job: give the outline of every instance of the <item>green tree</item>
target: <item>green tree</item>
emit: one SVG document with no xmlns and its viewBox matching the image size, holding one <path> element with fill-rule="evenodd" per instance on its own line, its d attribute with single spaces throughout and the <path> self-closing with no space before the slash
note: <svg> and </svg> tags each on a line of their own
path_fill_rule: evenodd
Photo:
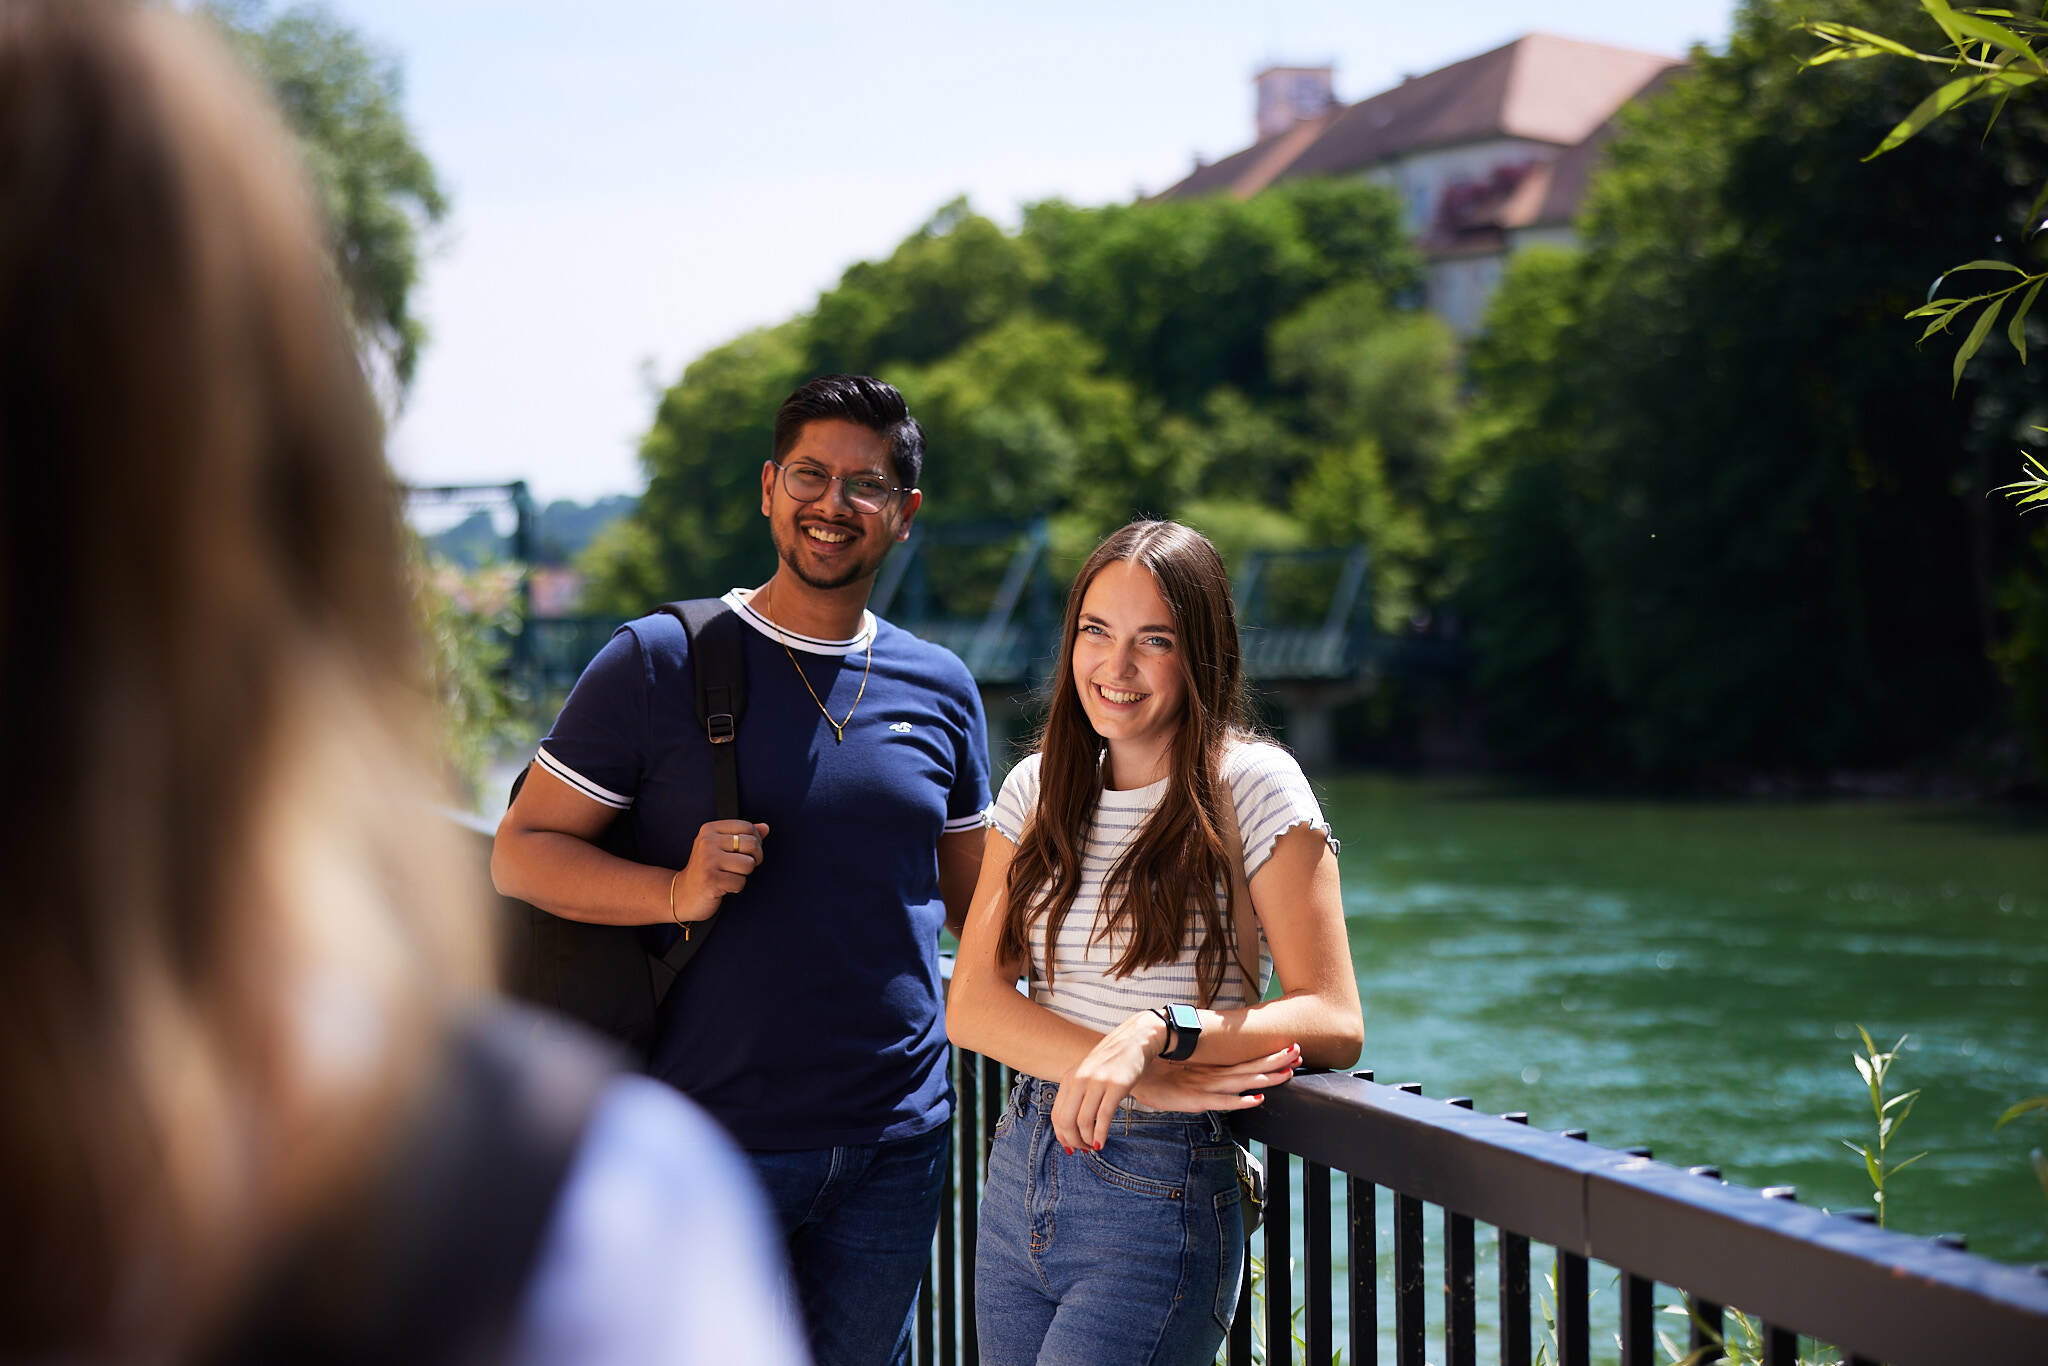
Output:
<svg viewBox="0 0 2048 1366">
<path fill-rule="evenodd" d="M 1999 689 L 1989 658 L 2007 631 L 1996 604 L 2003 577 L 2037 573 L 2012 531 L 1984 515 L 1994 460 L 2024 426 L 2035 400 L 2011 365 L 1987 365 L 1952 406 L 1940 391 L 1944 362 L 1903 345 L 1887 322 L 1912 306 L 1905 282 L 1928 280 L 1988 223 L 2018 214 L 2040 167 L 2041 122 L 2015 109 L 1985 144 L 2004 172 L 1959 188 L 1950 167 L 1975 133 L 1936 129 L 1870 167 L 1857 160 L 1872 124 L 1894 121 L 1920 98 L 1905 72 L 1852 63 L 1801 76 L 1797 9 L 1780 0 L 1748 0 L 1725 53 L 1696 52 L 1692 71 L 1631 119 L 1592 186 L 1576 262 L 1536 261 L 1499 304 L 1550 321 L 1548 369 L 1506 343 L 1475 365 L 1484 416 L 1476 441 L 1498 496 L 1476 518 L 1480 541 L 1539 538 L 1552 544 L 1544 559 L 1481 562 L 1472 591 L 1495 649 L 1526 617 L 1545 626 L 1521 656 L 1493 654 L 1485 665 L 1496 704 L 1518 689 L 1559 698 L 1572 715 L 1547 727 L 1554 745 L 1586 740 L 1646 773 L 1898 763 L 1953 743 L 1996 708 Z M 1880 27 L 1910 11 L 1904 0 L 1865 0 L 1857 15 Z"/>
<path fill-rule="evenodd" d="M 662 396 L 652 427 L 641 442 L 639 457 L 649 481 L 637 509 L 588 550 L 579 565 L 590 577 L 585 599 L 591 612 L 635 617 L 668 599 L 719 593 L 735 584 L 765 581 L 773 567 L 773 552 L 759 518 L 759 481 L 762 464 L 771 454 L 773 418 L 777 406 L 805 377 L 806 325 L 799 320 L 748 333 L 699 357 Z"/>
<path fill-rule="evenodd" d="M 1459 423 L 1457 346 L 1447 326 L 1430 314 L 1390 309 L 1378 281 L 1361 279 L 1326 290 L 1274 326 L 1270 343 L 1274 374 L 1300 392 L 1305 423 L 1318 448 L 1310 463 L 1292 482 L 1288 501 L 1311 540 L 1325 545 L 1365 540 L 1373 547 L 1375 609 L 1383 629 L 1397 630 L 1417 609 L 1441 601 L 1448 568 L 1441 558 L 1443 514 L 1448 510 L 1446 457 Z"/>
<path fill-rule="evenodd" d="M 639 611 L 658 598 L 767 574 L 767 544 L 752 525 L 754 485 L 777 402 L 801 380 L 833 369 L 877 373 L 901 386 L 928 433 L 925 525 L 1051 519 L 1054 565 L 1072 569 L 1100 535 L 1135 514 L 1183 515 L 1213 530 L 1231 551 L 1418 528 L 1434 536 L 1438 519 L 1412 517 L 1410 503 L 1428 496 L 1456 368 L 1447 339 L 1384 301 L 1416 292 L 1420 265 L 1386 189 L 1350 181 L 1289 185 L 1244 204 L 1227 198 L 1086 208 L 1051 201 L 1028 207 L 1020 230 L 1009 234 L 959 201 L 945 205 L 882 260 L 854 264 L 805 316 L 709 352 L 666 395 L 641 451 L 650 486 L 638 514 L 585 556 L 597 610 Z M 1360 432 L 1379 433 L 1390 478 L 1382 524 L 1340 516 L 1297 485 L 1317 471 L 1321 498 L 1350 494 L 1326 482 Z M 1346 364 L 1317 367 L 1307 356 L 1311 325 L 1355 297 L 1373 301 L 1369 319 L 1330 324 Z M 1277 324 L 1301 313 L 1296 371 L 1275 373 L 1272 338 Z M 1375 412 L 1363 425 L 1338 411 L 1348 402 L 1370 402 Z M 979 566 L 969 566 L 954 587 L 971 593 Z M 1383 365 L 1399 373 L 1376 387 L 1369 371 Z"/>
<path fill-rule="evenodd" d="M 1225 385 L 1260 401 L 1275 394 L 1267 340 L 1273 324 L 1333 285 L 1366 278 L 1390 296 L 1413 291 L 1420 282 L 1419 259 L 1400 227 L 1398 205 L 1386 189 L 1357 181 L 1302 181 L 1241 202 L 1222 197 L 1082 209 L 1053 201 L 1027 209 L 1022 236 L 1038 245 L 1047 280 L 1037 296 L 1042 311 L 1073 322 L 1102 344 L 1107 363 L 1175 412 L 1196 413 L 1210 390 Z"/>
<path fill-rule="evenodd" d="M 1595 499 L 1575 495 L 1569 481 L 1579 473 L 1572 459 L 1585 422 L 1576 387 L 1562 382 L 1578 306 L 1578 259 L 1570 253 L 1549 248 L 1519 253 L 1489 305 L 1485 326 L 1468 353 L 1468 374 L 1477 394 L 1452 457 L 1461 493 L 1449 547 L 1468 573 L 1460 597 L 1474 624 L 1477 690 L 1487 699 L 1484 722 L 1488 747 L 1509 764 L 1568 772 L 1598 772 L 1618 762 L 1605 727 L 1614 703 L 1585 638 L 1593 600 L 1592 569 L 1586 558 L 1582 520 L 1594 514 Z"/>
<path fill-rule="evenodd" d="M 427 330 L 413 310 L 425 231 L 443 219 L 449 206 L 436 173 L 405 119 L 400 65 L 318 6 L 302 5 L 271 15 L 262 0 L 214 0 L 203 7 L 268 85 L 298 137 L 329 225 L 333 258 L 363 354 L 387 401 L 397 407 L 414 375 Z"/>
<path fill-rule="evenodd" d="M 499 564 L 467 569 L 428 553 L 416 539 L 411 545 L 409 562 L 417 627 L 424 646 L 427 681 L 441 712 L 441 764 L 465 806 L 481 809 L 492 797 L 481 789 L 490 760 L 531 737 L 521 716 L 523 699 L 512 695 L 505 682 L 509 635 L 520 629 L 519 567 Z"/>
<path fill-rule="evenodd" d="M 978 335 L 1024 309 L 1040 272 L 1031 245 L 973 212 L 964 198 L 942 207 L 883 261 L 858 263 L 847 269 L 837 286 L 819 297 L 808 331 L 806 367 L 812 373 L 871 373 L 903 365 L 926 365 L 945 357 Z"/>
<path fill-rule="evenodd" d="M 904 372 L 899 378 L 936 454 L 924 483 L 934 496 L 928 513 L 936 523 L 993 520 L 1025 520 L 1041 514 L 1082 510 L 1092 522 L 1121 522 L 1123 502 L 1170 503 L 1171 492 L 1147 483 L 1174 471 L 1159 470 L 1138 396 L 1127 381 L 1103 371 L 1101 348 L 1072 325 L 1022 312 L 977 337 L 926 369 Z"/>
</svg>

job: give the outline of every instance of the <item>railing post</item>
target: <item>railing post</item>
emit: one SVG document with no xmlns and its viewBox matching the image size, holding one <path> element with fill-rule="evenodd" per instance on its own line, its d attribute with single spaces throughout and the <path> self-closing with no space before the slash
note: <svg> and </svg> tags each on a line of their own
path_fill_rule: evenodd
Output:
<svg viewBox="0 0 2048 1366">
<path fill-rule="evenodd" d="M 1501 1366 L 1531 1366 L 1530 1282 L 1529 1239 L 1502 1227 L 1498 1232 L 1499 1324 L 1499 1357 Z M 1508 1121 L 1525 1125 L 1529 1122 L 1527 1112 L 1511 1112 L 1502 1117 Z"/>
<path fill-rule="evenodd" d="M 935 1359 L 936 1325 L 937 1313 L 934 1301 L 934 1279 L 932 1265 L 928 1262 L 920 1284 L 916 1322 L 916 1357 L 921 1366 L 931 1366 Z"/>
<path fill-rule="evenodd" d="M 1353 1177 L 1347 1178 L 1348 1247 L 1348 1359 L 1356 1366 L 1378 1366 L 1376 1211 L 1376 1187 L 1370 1182 Z"/>
<path fill-rule="evenodd" d="M 957 1303 L 956 1257 L 959 1238 L 959 1221 L 956 1200 L 959 1190 L 955 1177 L 955 1164 L 964 1137 L 961 1112 L 955 1109 L 953 1152 L 942 1170 L 941 1217 L 938 1240 L 937 1302 L 938 1366 L 957 1366 L 959 1346 Z"/>
<path fill-rule="evenodd" d="M 1291 1211 L 1291 1155 L 1268 1143 L 1268 1197 L 1263 1227 L 1264 1243 L 1264 1278 L 1267 1366 L 1292 1366 Z"/>
<path fill-rule="evenodd" d="M 1624 1270 L 1621 1282 L 1621 1366 L 1658 1366 L 1654 1325 L 1654 1282 Z M 1645 1146 L 1624 1149 L 1630 1156 L 1648 1160 L 1653 1156 L 1652 1149 Z"/>
<path fill-rule="evenodd" d="M 975 1294 L 974 1278 L 985 1129 L 983 1099 L 979 1083 L 982 1058 L 955 1048 L 957 1124 L 951 1164 L 958 1169 L 958 1209 L 961 1230 L 958 1251 L 960 1269 L 958 1318 L 963 1360 L 971 1366 L 978 1361 L 978 1342 L 974 1312 Z"/>
<path fill-rule="evenodd" d="M 1558 1358 L 1562 1366 L 1588 1366 L 1590 1353 L 1588 1264 L 1584 1257 L 1559 1248 L 1557 1252 L 1555 1280 L 1555 1322 Z M 1579 1141 L 1588 1141 L 1587 1130 L 1565 1130 L 1565 1137 Z"/>
<path fill-rule="evenodd" d="M 1332 1337 L 1331 1196 L 1330 1169 L 1326 1166 L 1303 1159 L 1304 1248 L 1306 1355 L 1309 1366 L 1319 1366 L 1330 1361 L 1333 1353 Z"/>
<path fill-rule="evenodd" d="M 1396 1190 L 1394 1205 L 1396 1344 L 1397 1366 L 1426 1366 L 1426 1329 L 1424 1295 L 1425 1270 L 1423 1232 L 1423 1202 L 1418 1198 Z M 1420 1096 L 1421 1083 L 1402 1083 L 1397 1090 Z"/>
<path fill-rule="evenodd" d="M 1445 1331 L 1445 1357 L 1447 1366 L 1476 1366 L 1476 1305 L 1475 1233 L 1473 1219 L 1446 1207 L 1444 1213 Z M 1474 1104 L 1470 1098 L 1453 1098 L 1447 1104 L 1470 1110 Z"/>
<path fill-rule="evenodd" d="M 1798 1366 L 1797 1334 L 1766 1322 L 1760 1324 L 1763 1346 L 1763 1366 Z M 1763 1198 L 1796 1201 L 1796 1188 L 1789 1186 L 1766 1187 L 1762 1192 Z"/>
<path fill-rule="evenodd" d="M 1706 1361 L 1711 1359 L 1701 1353 L 1725 1348 L 1725 1310 L 1720 1304 L 1688 1295 L 1686 1299 L 1690 1329 L 1688 1341 L 1689 1352 L 1699 1356 L 1699 1360 Z M 1703 1176 L 1718 1181 L 1721 1176 L 1720 1168 L 1712 1166 L 1688 1167 L 1688 1174 Z"/>
<path fill-rule="evenodd" d="M 1376 1207 L 1376 1187 L 1369 1181 L 1347 1177 L 1348 1246 L 1347 1255 L 1349 1265 L 1348 1310 L 1349 1361 L 1355 1366 L 1378 1366 Z M 1375 1076 L 1371 1070 L 1353 1072 L 1354 1078 L 1370 1083 Z"/>
</svg>

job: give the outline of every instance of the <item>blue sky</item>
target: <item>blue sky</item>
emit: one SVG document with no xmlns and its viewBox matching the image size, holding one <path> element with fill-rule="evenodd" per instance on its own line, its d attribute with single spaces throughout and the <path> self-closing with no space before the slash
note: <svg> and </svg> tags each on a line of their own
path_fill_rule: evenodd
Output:
<svg viewBox="0 0 2048 1366">
<path fill-rule="evenodd" d="M 1552 4 L 1294 0 L 977 4 L 918 1 L 856 7 L 798 0 L 719 5 L 631 0 L 329 0 L 327 8 L 403 64 L 408 115 L 451 192 L 454 209 L 434 240 L 419 307 L 433 333 L 411 399 L 392 432 L 392 459 L 402 477 L 423 482 L 527 479 L 542 499 L 639 491 L 635 446 L 652 413 L 653 394 L 696 355 L 743 330 L 800 312 L 853 261 L 882 254 L 956 194 L 1007 224 L 1021 204 L 1050 196 L 1098 204 L 1156 190 L 1251 141 L 1251 73 L 1268 62 L 1334 62 L 1338 97 L 1348 102 L 1535 29 L 1667 54 L 1726 42 L 1732 0 L 1557 0 Z"/>
</svg>

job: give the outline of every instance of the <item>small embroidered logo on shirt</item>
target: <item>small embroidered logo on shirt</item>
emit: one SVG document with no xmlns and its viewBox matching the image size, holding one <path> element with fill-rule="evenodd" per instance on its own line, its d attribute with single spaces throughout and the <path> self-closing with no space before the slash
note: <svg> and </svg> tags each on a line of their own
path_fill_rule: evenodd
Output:
<svg viewBox="0 0 2048 1366">
<path fill-rule="evenodd" d="M 895 733 L 904 734 L 910 733 L 913 729 L 912 724 L 906 721 L 900 721 L 890 725 L 888 729 Z"/>
</svg>

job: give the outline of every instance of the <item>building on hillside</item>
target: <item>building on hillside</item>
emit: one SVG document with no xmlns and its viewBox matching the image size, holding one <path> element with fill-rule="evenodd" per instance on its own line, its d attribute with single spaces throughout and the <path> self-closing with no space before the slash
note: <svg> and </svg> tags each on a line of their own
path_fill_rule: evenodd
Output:
<svg viewBox="0 0 2048 1366">
<path fill-rule="evenodd" d="M 1270 67 L 1255 76 L 1258 142 L 1236 154 L 1196 169 L 1161 198 L 1223 193 L 1246 199 L 1276 182 L 1312 175 L 1363 175 L 1395 189 L 1427 260 L 1427 306 L 1463 336 L 1475 332 L 1509 255 L 1528 244 L 1573 242 L 1573 223 L 1597 155 L 1613 132 L 1615 114 L 1683 67 L 1676 59 L 1543 34 L 1531 34 L 1493 50 L 1418 77 L 1352 105 L 1334 100 L 1331 67 Z"/>
</svg>

